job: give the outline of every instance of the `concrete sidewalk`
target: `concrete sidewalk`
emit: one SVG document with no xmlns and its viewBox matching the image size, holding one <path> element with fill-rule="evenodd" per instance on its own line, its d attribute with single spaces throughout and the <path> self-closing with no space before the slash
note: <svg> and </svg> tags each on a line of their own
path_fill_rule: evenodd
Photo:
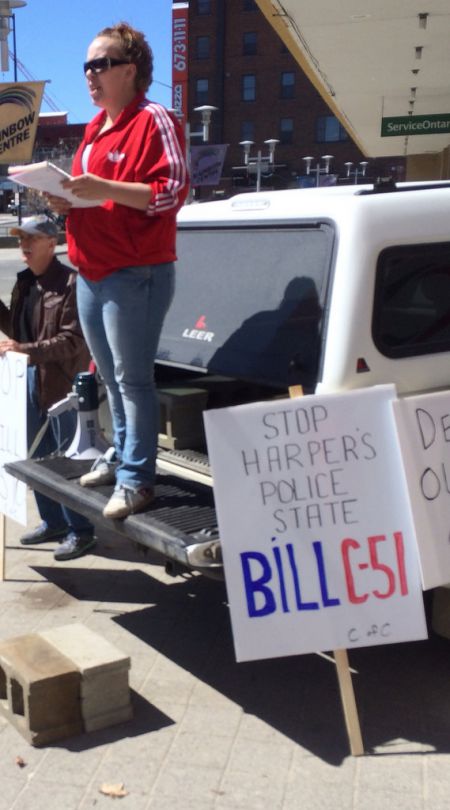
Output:
<svg viewBox="0 0 450 810">
<path fill-rule="evenodd" d="M 434 637 L 425 642 L 353 650 L 350 657 L 366 755 L 355 759 L 349 753 L 334 664 L 323 657 L 312 655 L 243 664 L 235 663 L 224 584 L 197 577 L 168 578 L 161 563 L 114 535 L 101 537 L 92 555 L 66 563 L 54 563 L 51 544 L 25 548 L 17 542 L 23 528 L 7 520 L 6 581 L 0 584 L 0 639 L 81 621 L 131 657 L 134 720 L 116 727 L 71 738 L 41 749 L 31 747 L 11 725 L 0 719 L 0 810 L 85 810 L 111 807 L 112 798 L 99 792 L 102 785 L 124 784 L 126 793 L 118 806 L 132 810 L 261 810 L 375 810 L 395 807 L 399 810 L 447 810 L 450 804 L 450 642 Z M 29 526 L 37 522 L 33 498 L 29 496 Z"/>
</svg>

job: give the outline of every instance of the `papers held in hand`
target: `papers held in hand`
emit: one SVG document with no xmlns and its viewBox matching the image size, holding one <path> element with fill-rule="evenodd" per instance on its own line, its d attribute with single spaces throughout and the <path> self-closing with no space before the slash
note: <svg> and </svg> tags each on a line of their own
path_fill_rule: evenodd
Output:
<svg viewBox="0 0 450 810">
<path fill-rule="evenodd" d="M 93 207 L 101 204 L 100 200 L 88 200 L 77 197 L 68 189 L 64 189 L 61 185 L 61 181 L 65 179 L 71 179 L 70 175 L 49 161 L 44 161 L 36 163 L 10 167 L 8 173 L 9 179 L 16 183 L 56 196 L 63 198 L 68 201 L 75 207 Z"/>
</svg>

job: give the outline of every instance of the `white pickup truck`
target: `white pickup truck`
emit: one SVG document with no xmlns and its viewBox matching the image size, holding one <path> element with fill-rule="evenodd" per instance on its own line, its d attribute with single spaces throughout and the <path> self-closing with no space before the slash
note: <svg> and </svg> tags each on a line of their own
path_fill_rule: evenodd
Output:
<svg viewBox="0 0 450 810">
<path fill-rule="evenodd" d="M 123 533 L 165 557 L 169 570 L 196 569 L 210 575 L 221 574 L 221 556 L 202 421 L 202 410 L 287 395 L 289 385 L 301 384 L 306 393 L 337 391 L 394 382 L 400 394 L 430 391 L 450 386 L 450 182 L 410 185 L 358 186 L 242 194 L 223 201 L 185 206 L 179 214 L 177 282 L 175 296 L 167 316 L 159 347 L 156 372 L 161 398 L 161 424 L 157 500 L 151 510 L 123 521 Z M 78 473 L 49 460 L 39 467 L 40 462 L 18 462 L 15 474 L 34 488 L 55 497 L 97 520 L 107 493 L 87 492 L 73 482 Z"/>
<path fill-rule="evenodd" d="M 159 352 L 160 362 L 186 366 L 192 371 L 220 373 L 282 387 L 295 378 L 311 391 L 334 391 L 394 381 L 400 393 L 437 388 L 450 383 L 450 184 L 403 186 L 389 192 L 358 186 L 239 195 L 225 201 L 184 207 L 179 216 L 177 292 L 164 329 Z M 195 329 L 200 318 L 202 327 Z"/>
<path fill-rule="evenodd" d="M 206 408 L 284 395 L 291 384 L 301 384 L 307 393 L 336 391 L 395 382 L 399 394 L 436 390 L 450 385 L 450 183 L 409 185 L 357 186 L 242 194 L 223 201 L 186 206 L 179 214 L 177 285 L 175 299 L 167 316 L 158 354 L 160 386 L 181 386 L 206 391 Z M 205 446 L 200 438 L 194 446 L 172 451 L 161 449 L 159 463 L 166 472 L 211 484 L 207 469 L 203 469 Z M 187 550 L 188 562 L 202 566 L 217 559 L 218 541 L 211 540 Z"/>
</svg>

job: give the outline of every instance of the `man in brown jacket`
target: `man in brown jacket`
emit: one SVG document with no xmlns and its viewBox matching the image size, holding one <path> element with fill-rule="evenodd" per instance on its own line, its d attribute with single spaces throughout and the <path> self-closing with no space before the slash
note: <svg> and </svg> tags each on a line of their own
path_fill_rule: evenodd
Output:
<svg viewBox="0 0 450 810">
<path fill-rule="evenodd" d="M 24 219 L 22 224 L 10 230 L 11 235 L 17 235 L 23 258 L 28 267 L 19 273 L 12 292 L 10 308 L 0 301 L 0 329 L 8 338 L 0 341 L 0 356 L 8 351 L 24 352 L 29 356 L 28 373 L 27 419 L 28 443 L 30 448 L 46 421 L 48 408 L 69 394 L 77 373 L 88 369 L 90 356 L 82 335 L 77 313 L 75 287 L 76 273 L 56 259 L 57 228 L 53 220 L 43 214 Z M 61 541 L 54 553 L 55 560 L 65 560 L 82 556 L 95 544 L 93 526 L 82 516 L 41 494 L 36 492 L 35 497 L 42 524 L 21 537 L 21 544 L 30 545 L 55 540 Z M 60 414 L 57 426 L 51 421 L 33 453 L 38 458 L 68 447 L 74 432 L 74 411 Z"/>
</svg>

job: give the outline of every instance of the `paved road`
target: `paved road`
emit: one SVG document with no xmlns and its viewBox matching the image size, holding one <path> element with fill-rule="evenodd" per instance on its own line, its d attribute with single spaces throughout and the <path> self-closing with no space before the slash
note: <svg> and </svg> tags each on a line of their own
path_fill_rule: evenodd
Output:
<svg viewBox="0 0 450 810">
<path fill-rule="evenodd" d="M 0 717 L 0 810 L 102 810 L 120 805 L 121 810 L 392 810 L 448 810 L 450 803 L 450 642 L 435 637 L 427 641 L 353 650 L 350 657 L 366 755 L 355 759 L 349 755 L 334 667 L 330 661 L 313 654 L 236 665 L 224 585 L 197 577 L 168 578 L 160 561 L 117 536 L 104 532 L 92 554 L 68 563 L 54 563 L 51 544 L 26 548 L 17 543 L 22 527 L 7 521 L 6 581 L 0 583 L 0 640 L 80 621 L 131 657 L 131 681 L 134 718 L 128 723 L 61 741 L 40 749 L 31 748 L 8 721 Z M 118 802 L 99 792 L 103 784 L 123 784 L 127 795 Z M 30 496 L 30 526 L 37 519 Z"/>
<path fill-rule="evenodd" d="M 119 803 L 126 810 L 343 810 L 448 810 L 450 803 L 450 641 L 434 636 L 427 641 L 355 650 L 350 654 L 366 756 L 354 759 L 349 754 L 333 663 L 313 654 L 236 665 L 224 585 L 197 577 L 168 578 L 160 561 L 113 534 L 102 533 L 92 554 L 67 564 L 54 563 L 51 544 L 25 548 L 17 542 L 23 528 L 7 520 L 6 582 L 0 582 L 0 639 L 81 621 L 132 657 L 131 678 L 134 720 L 120 726 L 68 739 L 42 749 L 33 749 L 6 719 L 0 717 L 0 810 L 86 810 L 111 807 L 112 799 L 100 793 L 101 785 L 124 783 L 127 794 Z M 17 248 L 0 248 L 0 296 L 7 301 L 17 270 L 23 266 Z M 29 527 L 38 522 L 31 494 L 29 498 Z M 64 261 L 66 247 L 57 248 Z"/>
</svg>

